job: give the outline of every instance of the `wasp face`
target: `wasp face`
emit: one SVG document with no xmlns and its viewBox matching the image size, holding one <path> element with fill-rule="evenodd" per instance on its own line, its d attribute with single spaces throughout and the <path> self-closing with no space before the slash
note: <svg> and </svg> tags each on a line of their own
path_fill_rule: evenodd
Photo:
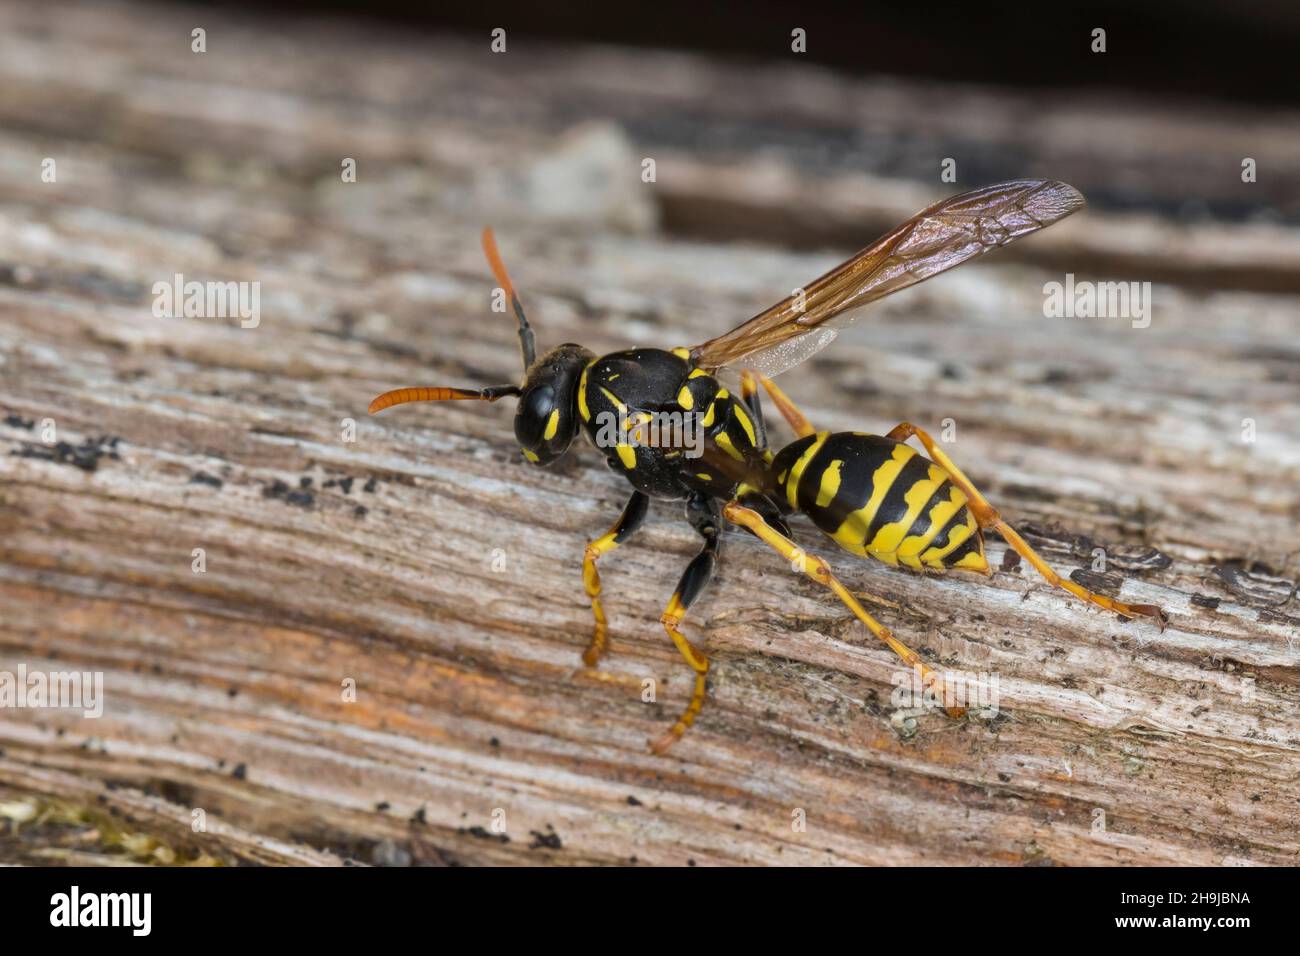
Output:
<svg viewBox="0 0 1300 956">
<path fill-rule="evenodd" d="M 515 434 L 526 459 L 537 465 L 548 465 L 564 454 L 578 430 L 577 391 L 582 371 L 595 356 L 590 351 L 575 344 L 564 344 L 546 353 L 529 368 L 517 407 L 515 419 Z"/>
</svg>

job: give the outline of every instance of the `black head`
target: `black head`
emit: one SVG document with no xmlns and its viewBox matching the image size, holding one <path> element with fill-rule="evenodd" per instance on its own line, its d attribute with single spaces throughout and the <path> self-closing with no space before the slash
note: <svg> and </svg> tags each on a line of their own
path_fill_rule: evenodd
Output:
<svg viewBox="0 0 1300 956">
<path fill-rule="evenodd" d="M 472 400 L 493 401 L 509 396 L 519 397 L 515 420 L 515 432 L 525 458 L 534 464 L 547 465 L 562 456 L 578 431 L 578 388 L 583 370 L 595 356 L 589 351 L 575 344 L 560 345 L 535 361 L 533 334 L 498 253 L 490 228 L 483 233 L 484 249 L 493 272 L 510 301 L 518 321 L 518 331 L 525 372 L 523 386 L 503 385 L 477 389 L 446 387 L 412 387 L 395 389 L 379 396 L 370 403 L 371 413 L 400 404 L 423 401 Z"/>
<path fill-rule="evenodd" d="M 529 368 L 517 408 L 514 425 L 516 437 L 527 460 L 538 465 L 547 465 L 562 456 L 577 433 L 580 425 L 577 409 L 577 392 L 583 370 L 595 356 L 588 350 L 576 344 L 564 344 L 546 353 Z"/>
</svg>

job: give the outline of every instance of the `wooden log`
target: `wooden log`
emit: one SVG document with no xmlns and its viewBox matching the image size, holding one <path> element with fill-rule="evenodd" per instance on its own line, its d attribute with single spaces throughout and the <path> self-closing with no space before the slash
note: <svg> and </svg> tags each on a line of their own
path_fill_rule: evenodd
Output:
<svg viewBox="0 0 1300 956">
<path fill-rule="evenodd" d="M 1282 115 L 1166 114 L 1139 100 L 1111 113 L 1078 96 L 1052 106 L 1007 92 L 842 79 L 815 71 L 711 65 L 691 56 L 513 45 L 503 58 L 472 42 L 177 8 L 54 4 L 0 9 L 0 670 L 103 672 L 103 717 L 52 709 L 0 708 L 0 861 L 452 864 L 583 863 L 1294 863 L 1300 846 L 1295 787 L 1300 758 L 1297 346 L 1299 128 Z M 665 759 L 645 750 L 685 702 L 691 678 L 657 619 L 697 541 L 674 504 L 654 506 L 644 531 L 603 563 L 613 651 L 597 671 L 579 665 L 592 623 L 580 580 L 581 548 L 614 518 L 629 490 L 589 447 L 542 471 L 519 458 L 508 406 L 415 406 L 366 418 L 367 400 L 396 384 L 486 385 L 519 376 L 512 322 L 493 311 L 476 232 L 490 221 L 543 344 L 578 341 L 595 350 L 701 342 L 782 296 L 941 193 L 938 160 L 957 155 L 962 184 L 1040 173 L 1074 180 L 1097 202 L 1081 216 L 895 299 L 782 384 L 822 427 L 884 431 L 903 419 L 956 433 L 949 452 L 1059 569 L 1171 613 L 1167 630 L 1117 620 L 1048 587 L 991 541 L 992 578 L 925 578 L 853 560 L 795 523 L 877 615 L 936 666 L 997 678 L 996 718 L 908 717 L 890 702 L 899 664 L 822 591 L 744 535 L 727 533 L 720 573 L 685 625 L 715 664 L 701 722 Z M 1152 321 L 1043 318 L 1043 285 L 1064 276 L 1155 280 Z M 154 283 L 185 279 L 260 282 L 260 320 L 155 317 Z M 1240 214 L 1235 222 L 1176 217 L 1187 195 Z M 1252 193 L 1238 188 L 1240 154 L 1273 163 Z M 1084 147 L 1117 138 L 1131 147 L 1118 159 Z M 208 55 L 189 51 L 193 26 L 208 30 Z"/>
</svg>

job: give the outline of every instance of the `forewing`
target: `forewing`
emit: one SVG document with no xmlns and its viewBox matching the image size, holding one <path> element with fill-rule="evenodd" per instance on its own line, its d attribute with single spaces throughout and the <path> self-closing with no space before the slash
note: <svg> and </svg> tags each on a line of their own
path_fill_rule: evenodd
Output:
<svg viewBox="0 0 1300 956">
<path fill-rule="evenodd" d="M 802 362 L 832 342 L 837 329 L 856 321 L 865 305 L 924 280 L 1064 218 L 1084 205 L 1083 196 L 1073 187 L 1060 181 L 1018 180 L 963 193 L 930 206 L 848 260 L 805 287 L 802 297 L 795 293 L 736 328 L 691 350 L 694 363 L 708 371 L 739 364 L 771 376 Z"/>
</svg>

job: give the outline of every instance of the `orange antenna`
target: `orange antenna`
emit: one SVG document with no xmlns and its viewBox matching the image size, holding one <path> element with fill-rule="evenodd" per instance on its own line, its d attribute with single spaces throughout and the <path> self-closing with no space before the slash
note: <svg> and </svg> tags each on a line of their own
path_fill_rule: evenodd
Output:
<svg viewBox="0 0 1300 956">
<path fill-rule="evenodd" d="M 520 394 L 520 389 L 512 384 L 478 389 L 463 389 L 447 387 L 407 387 L 390 390 L 374 398 L 368 408 L 368 413 L 373 414 L 393 406 L 413 402 L 431 402 L 455 400 L 477 400 L 493 402 L 503 397 Z"/>
<path fill-rule="evenodd" d="M 533 364 L 535 357 L 535 342 L 533 333 L 524 313 L 522 306 L 511 282 L 496 244 L 491 227 L 485 227 L 482 234 L 482 245 L 490 267 L 501 288 L 509 297 L 518 321 L 518 332 L 525 371 Z"/>
</svg>

